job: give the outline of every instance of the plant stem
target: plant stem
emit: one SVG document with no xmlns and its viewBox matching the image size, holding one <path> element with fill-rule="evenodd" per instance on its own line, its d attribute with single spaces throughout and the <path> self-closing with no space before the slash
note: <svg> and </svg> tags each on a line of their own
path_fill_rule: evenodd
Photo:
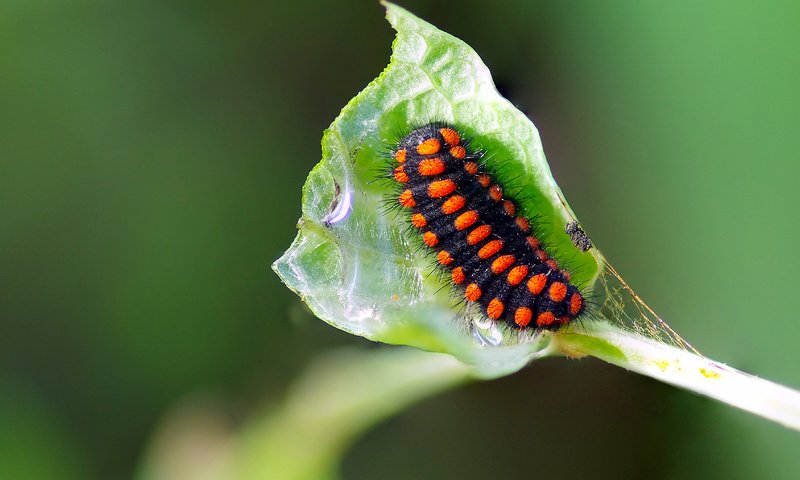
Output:
<svg viewBox="0 0 800 480">
<path fill-rule="evenodd" d="M 283 405 L 278 408 L 269 408 L 264 416 L 250 423 L 242 433 L 233 478 L 241 480 L 264 479 L 312 480 L 337 478 L 336 471 L 343 454 L 361 434 L 382 420 L 403 410 L 418 401 L 466 382 L 470 380 L 470 368 L 449 355 L 425 352 L 409 348 L 387 348 L 362 351 L 340 351 L 320 357 L 293 386 Z"/>
<path fill-rule="evenodd" d="M 793 429 L 800 430 L 800 392 L 740 371 L 692 352 L 654 341 L 646 337 L 622 330 L 604 323 L 596 323 L 581 330 L 554 336 L 553 348 L 568 356 L 575 357 L 590 355 L 621 367 L 712 398 L 776 422 Z"/>
</svg>

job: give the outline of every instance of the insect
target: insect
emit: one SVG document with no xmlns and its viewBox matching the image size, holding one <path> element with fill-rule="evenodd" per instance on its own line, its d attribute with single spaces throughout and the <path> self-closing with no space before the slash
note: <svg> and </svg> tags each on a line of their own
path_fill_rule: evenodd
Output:
<svg viewBox="0 0 800 480">
<path fill-rule="evenodd" d="M 531 220 L 517 213 L 517 203 L 505 194 L 502 186 L 494 180 L 482 161 L 483 153 L 468 151 L 469 143 L 454 125 L 431 123 L 413 130 L 402 138 L 391 152 L 391 176 L 399 187 L 394 202 L 410 213 L 409 221 L 421 236 L 426 248 L 435 253 L 437 264 L 450 272 L 450 278 L 463 294 L 466 301 L 478 304 L 486 316 L 516 328 L 544 330 L 555 330 L 569 323 L 583 313 L 585 308 L 584 296 L 570 281 L 570 272 L 559 268 L 557 262 L 549 256 L 544 245 L 531 231 Z"/>
<path fill-rule="evenodd" d="M 572 243 L 577 248 L 583 252 L 587 251 L 593 247 L 593 243 L 577 221 L 570 221 L 565 226 L 565 233 L 569 235 Z"/>
</svg>

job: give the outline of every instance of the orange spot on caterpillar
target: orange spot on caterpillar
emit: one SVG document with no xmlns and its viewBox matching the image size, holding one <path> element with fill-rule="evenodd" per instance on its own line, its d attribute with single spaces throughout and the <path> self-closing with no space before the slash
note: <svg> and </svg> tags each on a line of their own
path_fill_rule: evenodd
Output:
<svg viewBox="0 0 800 480">
<path fill-rule="evenodd" d="M 485 188 L 487 188 L 491 183 L 491 179 L 489 175 L 485 174 L 480 174 L 482 175 L 478 175 L 477 179 L 480 184 Z"/>
<path fill-rule="evenodd" d="M 417 153 L 422 155 L 426 155 L 435 154 L 439 152 L 441 148 L 441 144 L 439 140 L 435 138 L 430 138 L 420 143 L 417 147 Z"/>
<path fill-rule="evenodd" d="M 569 304 L 569 313 L 574 316 L 578 314 L 581 310 L 583 305 L 583 298 L 579 293 L 575 292 L 571 296 Z"/>
<path fill-rule="evenodd" d="M 540 241 L 535 237 L 531 236 L 529 236 L 525 238 L 530 247 L 534 250 L 538 249 L 540 245 Z"/>
<path fill-rule="evenodd" d="M 463 271 L 462 267 L 457 267 L 452 270 L 451 275 L 452 279 L 455 284 L 461 284 L 465 279 L 465 275 Z"/>
<path fill-rule="evenodd" d="M 464 166 L 465 169 L 469 174 L 474 175 L 478 172 L 478 167 L 477 163 L 473 162 L 466 162 Z"/>
<path fill-rule="evenodd" d="M 502 255 L 496 259 L 492 262 L 491 269 L 494 274 L 499 274 L 503 272 L 511 266 L 516 260 L 513 255 Z"/>
<path fill-rule="evenodd" d="M 564 276 L 567 281 L 570 281 L 571 279 L 571 273 L 565 270 L 560 270 L 560 273 Z"/>
<path fill-rule="evenodd" d="M 496 202 L 498 202 L 503 199 L 502 198 L 503 192 L 502 188 L 499 185 L 495 184 L 489 188 L 489 195 L 492 200 Z"/>
<path fill-rule="evenodd" d="M 404 163 L 406 160 L 407 151 L 404 149 L 399 149 L 395 154 L 395 159 L 400 163 Z"/>
<path fill-rule="evenodd" d="M 496 254 L 502 249 L 503 245 L 503 241 L 499 240 L 493 240 L 484 245 L 479 251 L 477 256 L 481 259 L 486 259 Z"/>
<path fill-rule="evenodd" d="M 569 316 L 565 315 L 560 317 L 559 318 L 560 323 L 565 325 L 569 323 L 571 319 L 570 318 Z"/>
<path fill-rule="evenodd" d="M 461 209 L 466 203 L 466 198 L 460 195 L 456 195 L 447 199 L 443 204 L 441 208 L 443 213 L 447 215 L 451 214 Z"/>
<path fill-rule="evenodd" d="M 475 245 L 487 238 L 491 232 L 492 228 L 488 225 L 481 225 L 470 232 L 467 236 L 467 242 L 469 246 Z"/>
<path fill-rule="evenodd" d="M 469 301 L 474 302 L 478 300 L 482 294 L 482 292 L 478 285 L 474 283 L 470 283 L 466 288 L 465 293 L 465 298 Z"/>
<path fill-rule="evenodd" d="M 527 284 L 528 291 L 534 295 L 539 295 L 544 288 L 547 282 L 547 277 L 543 274 L 537 274 L 530 278 Z"/>
<path fill-rule="evenodd" d="M 502 314 L 505 306 L 503 302 L 497 298 L 493 298 L 487 307 L 487 314 L 490 318 L 495 320 L 499 318 Z"/>
<path fill-rule="evenodd" d="M 516 217 L 515 222 L 518 227 L 524 232 L 526 232 L 526 233 L 530 231 L 530 226 L 528 220 L 522 217 Z"/>
<path fill-rule="evenodd" d="M 400 205 L 404 207 L 409 208 L 416 206 L 416 202 L 413 197 L 411 190 L 404 190 L 399 197 L 399 201 Z"/>
<path fill-rule="evenodd" d="M 549 259 L 545 262 L 551 269 L 556 270 L 558 270 L 558 264 L 555 260 L 551 259 Z"/>
<path fill-rule="evenodd" d="M 431 176 L 438 175 L 444 172 L 446 167 L 445 162 L 438 158 L 433 158 L 431 159 L 425 159 L 421 161 L 418 167 L 418 171 L 420 175 L 427 176 Z"/>
<path fill-rule="evenodd" d="M 511 201 L 507 200 L 503 202 L 503 207 L 505 211 L 509 216 L 513 216 L 516 212 L 516 208 L 515 204 Z"/>
<path fill-rule="evenodd" d="M 442 128 L 438 131 L 442 136 L 447 144 L 451 146 L 455 146 L 459 145 L 460 141 L 460 137 L 456 131 L 450 128 Z"/>
<path fill-rule="evenodd" d="M 433 247 L 438 244 L 439 240 L 435 233 L 428 231 L 423 234 L 423 240 L 425 244 L 431 247 Z"/>
<path fill-rule="evenodd" d="M 448 265 L 452 263 L 453 259 L 449 252 L 445 250 L 441 250 L 443 251 L 438 252 L 437 258 L 438 262 L 442 265 Z"/>
<path fill-rule="evenodd" d="M 405 166 L 401 165 L 394 169 L 394 176 L 395 180 L 401 183 L 405 183 L 409 181 L 409 177 L 408 176 L 404 171 L 404 167 Z"/>
<path fill-rule="evenodd" d="M 537 250 L 534 252 L 538 259 L 543 262 L 548 258 L 546 253 L 542 250 Z"/>
<path fill-rule="evenodd" d="M 517 325 L 521 327 L 527 326 L 530 322 L 532 318 L 533 313 L 531 309 L 526 307 L 519 307 L 515 312 L 514 316 L 514 320 Z"/>
<path fill-rule="evenodd" d="M 418 228 L 423 228 L 427 226 L 427 219 L 422 214 L 418 213 L 412 215 L 411 219 L 412 225 L 413 225 Z"/>
<path fill-rule="evenodd" d="M 547 326 L 551 324 L 555 321 L 555 317 L 552 312 L 546 311 L 539 314 L 537 318 L 536 322 L 538 326 Z"/>
<path fill-rule="evenodd" d="M 566 295 L 567 291 L 567 287 L 564 283 L 560 282 L 553 282 L 550 286 L 548 290 L 548 294 L 551 300 L 555 302 L 559 302 L 563 301 Z"/>
<path fill-rule="evenodd" d="M 457 159 L 461 159 L 465 158 L 466 154 L 466 149 L 462 146 L 455 146 L 450 149 L 450 153 L 453 157 Z"/>
<path fill-rule="evenodd" d="M 457 187 L 453 181 L 449 179 L 435 181 L 429 184 L 428 189 L 428 195 L 432 198 L 438 198 L 446 196 L 453 192 Z"/>
<path fill-rule="evenodd" d="M 528 267 L 524 265 L 520 265 L 511 269 L 508 274 L 507 279 L 508 283 L 513 286 L 516 286 L 524 280 L 528 273 Z"/>
<path fill-rule="evenodd" d="M 478 212 L 474 210 L 470 210 L 459 215 L 454 221 L 454 225 L 457 230 L 463 230 L 473 225 L 479 218 Z"/>
</svg>

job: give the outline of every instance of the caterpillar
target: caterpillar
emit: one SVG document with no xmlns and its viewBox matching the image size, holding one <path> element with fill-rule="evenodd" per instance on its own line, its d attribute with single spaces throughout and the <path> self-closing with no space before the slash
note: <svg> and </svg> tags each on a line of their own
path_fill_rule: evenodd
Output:
<svg viewBox="0 0 800 480">
<path fill-rule="evenodd" d="M 398 186 L 398 196 L 391 198 L 395 205 L 409 212 L 408 221 L 421 237 L 426 249 L 435 254 L 437 264 L 450 273 L 449 278 L 468 302 L 480 305 L 482 312 L 492 320 L 504 322 L 517 329 L 556 330 L 580 316 L 585 310 L 584 296 L 570 281 L 570 273 L 549 256 L 544 245 L 532 232 L 530 219 L 518 213 L 517 203 L 504 192 L 503 186 L 496 182 L 481 160 L 484 153 L 468 151 L 469 143 L 456 127 L 443 123 L 430 123 L 413 130 L 402 138 L 391 150 L 390 176 Z"/>
</svg>

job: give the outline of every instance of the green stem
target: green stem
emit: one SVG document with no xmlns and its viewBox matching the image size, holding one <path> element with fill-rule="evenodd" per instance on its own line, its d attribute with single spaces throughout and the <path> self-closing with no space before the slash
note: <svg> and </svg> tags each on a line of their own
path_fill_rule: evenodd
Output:
<svg viewBox="0 0 800 480">
<path fill-rule="evenodd" d="M 555 336 L 552 348 L 562 354 L 575 357 L 590 355 L 621 367 L 715 399 L 776 422 L 793 429 L 800 430 L 800 392 L 748 374 L 689 351 L 670 346 L 602 323 L 597 323 L 586 328 L 583 332 L 567 333 Z"/>
<path fill-rule="evenodd" d="M 448 355 L 432 353 L 406 348 L 386 348 L 381 350 L 340 352 L 320 358 L 293 388 L 280 408 L 271 410 L 259 421 L 252 423 L 242 434 L 233 477 L 241 480 L 272 479 L 313 480 L 335 478 L 338 465 L 344 453 L 361 434 L 382 420 L 403 410 L 413 403 L 467 381 L 470 377 L 470 368 Z"/>
</svg>

